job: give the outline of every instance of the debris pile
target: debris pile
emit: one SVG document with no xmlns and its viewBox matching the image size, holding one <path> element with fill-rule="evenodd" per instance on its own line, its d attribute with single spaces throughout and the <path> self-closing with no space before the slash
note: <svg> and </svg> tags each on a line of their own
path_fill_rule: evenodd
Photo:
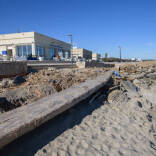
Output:
<svg viewBox="0 0 156 156">
<path fill-rule="evenodd" d="M 141 62 L 141 63 L 125 64 L 120 66 L 120 75 L 122 75 L 122 77 L 131 81 L 131 80 L 145 78 L 143 77 L 147 77 L 148 74 L 156 72 L 156 62 Z"/>
<path fill-rule="evenodd" d="M 87 79 L 91 79 L 101 74 L 104 74 L 108 69 L 102 68 L 98 68 L 78 69 L 75 68 L 71 69 L 62 69 L 48 68 L 35 73 L 31 73 L 24 77 L 19 76 L 14 78 L 15 79 L 3 79 L 0 83 L 0 107 L 4 112 L 18 107 L 32 102 L 43 97 L 59 92 L 70 87 L 75 84 L 83 82 Z"/>
</svg>

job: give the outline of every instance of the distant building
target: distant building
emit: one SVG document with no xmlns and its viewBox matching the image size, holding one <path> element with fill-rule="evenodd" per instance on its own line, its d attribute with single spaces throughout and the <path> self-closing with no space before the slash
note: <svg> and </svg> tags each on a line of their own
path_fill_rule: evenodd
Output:
<svg viewBox="0 0 156 156">
<path fill-rule="evenodd" d="M 92 53 L 92 60 L 94 60 L 99 61 L 101 57 L 101 55 L 97 53 Z"/>
<path fill-rule="evenodd" d="M 53 58 L 54 57 L 59 56 L 62 58 L 68 58 L 70 57 L 70 53 L 71 45 L 67 43 L 41 34 L 36 32 L 22 32 L 24 33 L 5 34 L 1 34 L 0 37 L 0 55 L 2 51 L 7 51 L 8 55 L 9 58 L 24 57 L 33 56 L 39 58 L 39 56 L 41 56 L 48 60 Z"/>
<path fill-rule="evenodd" d="M 73 58 L 85 58 L 87 60 L 92 59 L 92 51 L 82 48 L 79 48 L 75 47 L 71 50 L 71 54 Z"/>
</svg>

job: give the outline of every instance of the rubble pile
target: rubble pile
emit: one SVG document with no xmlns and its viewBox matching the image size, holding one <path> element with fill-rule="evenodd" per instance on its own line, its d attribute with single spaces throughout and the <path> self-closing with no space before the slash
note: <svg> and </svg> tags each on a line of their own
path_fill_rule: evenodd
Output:
<svg viewBox="0 0 156 156">
<path fill-rule="evenodd" d="M 120 87 L 123 88 L 127 87 L 127 86 L 132 89 L 131 94 L 136 94 L 135 91 L 141 90 L 143 93 L 147 91 L 148 90 L 152 90 L 156 85 L 156 61 L 150 62 L 144 62 L 129 64 L 125 64 L 120 66 L 119 70 L 119 74 L 120 76 L 114 78 L 115 85 L 120 84 Z"/>
<path fill-rule="evenodd" d="M 120 74 L 121 76 L 122 74 L 122 77 L 128 80 L 133 81 L 135 79 L 140 79 L 148 76 L 148 74 L 153 73 L 155 73 L 156 71 L 156 62 L 154 61 L 152 62 L 145 62 L 137 63 L 127 64 L 121 65 L 119 70 Z"/>
<path fill-rule="evenodd" d="M 48 68 L 35 73 L 31 73 L 24 77 L 17 77 L 13 79 L 3 79 L 0 83 L 0 107 L 3 112 L 7 111 L 32 102 L 37 100 L 38 99 L 61 91 L 70 87 L 75 84 L 83 82 L 87 79 L 91 79 L 94 78 L 99 75 L 105 73 L 105 72 L 110 69 L 101 68 L 97 68 L 79 69 L 74 68 L 72 69 L 62 69 Z"/>
</svg>

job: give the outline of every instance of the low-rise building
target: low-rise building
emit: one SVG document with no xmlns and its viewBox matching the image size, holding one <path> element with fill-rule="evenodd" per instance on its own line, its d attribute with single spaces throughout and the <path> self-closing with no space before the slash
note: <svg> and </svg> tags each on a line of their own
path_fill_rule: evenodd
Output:
<svg viewBox="0 0 156 156">
<path fill-rule="evenodd" d="M 92 51 L 82 48 L 73 48 L 71 52 L 72 57 L 75 58 L 83 58 L 87 60 L 92 59 Z"/>
<path fill-rule="evenodd" d="M 71 44 L 55 39 L 51 37 L 46 36 L 36 32 L 22 32 L 24 33 L 5 34 L 1 34 L 0 37 L 0 53 L 2 53 L 2 51 L 7 51 L 9 59 L 10 58 L 23 57 L 27 57 L 31 56 L 39 58 L 41 56 L 48 60 L 53 58 L 54 57 L 58 56 L 61 58 L 69 58 L 70 56 Z"/>
<path fill-rule="evenodd" d="M 92 53 L 92 60 L 99 61 L 101 57 L 101 55 L 97 53 Z"/>
</svg>

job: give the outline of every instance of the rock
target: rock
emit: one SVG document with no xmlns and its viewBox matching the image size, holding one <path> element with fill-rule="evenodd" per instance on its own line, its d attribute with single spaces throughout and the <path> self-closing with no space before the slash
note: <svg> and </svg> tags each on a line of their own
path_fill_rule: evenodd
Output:
<svg viewBox="0 0 156 156">
<path fill-rule="evenodd" d="M 14 83 L 13 82 L 12 80 L 8 78 L 4 78 L 0 83 L 0 87 L 5 88 L 10 86 Z"/>
<path fill-rule="evenodd" d="M 54 84 L 56 83 L 56 80 L 52 80 L 52 79 L 47 82 Z"/>
<path fill-rule="evenodd" d="M 19 106 L 24 105 L 26 100 L 27 100 L 29 96 L 27 95 L 29 95 L 27 89 L 25 88 L 18 88 L 13 90 L 7 91 L 8 92 L 2 94 L 0 97 L 0 102 L 1 108 L 2 108 L 6 111 L 10 110 Z"/>
<path fill-rule="evenodd" d="M 121 87 L 122 89 L 127 91 L 130 96 L 135 96 L 133 97 L 140 95 L 138 94 L 139 88 L 129 81 L 121 81 Z"/>
<path fill-rule="evenodd" d="M 3 111 L 2 108 L 0 108 L 0 115 Z"/>
<path fill-rule="evenodd" d="M 45 96 L 47 96 L 56 92 L 55 88 L 51 85 L 46 84 L 48 85 L 40 84 L 42 85 L 35 86 L 31 86 L 29 89 L 29 94 L 28 92 L 29 98 L 39 98 Z"/>
<path fill-rule="evenodd" d="M 142 103 L 139 101 L 137 101 L 137 105 L 141 108 L 142 108 Z"/>
<path fill-rule="evenodd" d="M 146 114 L 148 115 L 146 116 L 149 122 L 152 122 L 152 116 L 150 114 Z"/>
<path fill-rule="evenodd" d="M 138 79 L 134 79 L 133 84 L 136 85 L 140 84 L 140 81 Z"/>
<path fill-rule="evenodd" d="M 55 68 L 53 67 L 48 67 L 48 71 L 55 71 Z"/>
<path fill-rule="evenodd" d="M 13 82 L 14 84 L 19 85 L 17 84 L 21 84 L 27 81 L 21 76 L 16 76 Z"/>
<path fill-rule="evenodd" d="M 0 96 L 0 108 L 1 108 L 6 111 L 16 108 L 20 106 L 28 103 L 30 99 L 31 102 L 31 99 L 40 98 L 44 96 L 47 96 L 55 92 L 56 92 L 53 86 L 45 85 L 41 84 L 40 86 L 32 86 L 29 88 L 24 88 L 24 87 L 11 90 L 6 92 L 1 95 Z"/>
<path fill-rule="evenodd" d="M 112 90 L 114 91 L 110 92 L 107 98 L 108 102 L 111 103 L 124 102 L 128 101 L 128 98 L 127 97 L 122 91 L 118 90 Z"/>
<path fill-rule="evenodd" d="M 146 77 L 156 80 L 156 72 L 148 74 L 147 73 Z"/>
</svg>

